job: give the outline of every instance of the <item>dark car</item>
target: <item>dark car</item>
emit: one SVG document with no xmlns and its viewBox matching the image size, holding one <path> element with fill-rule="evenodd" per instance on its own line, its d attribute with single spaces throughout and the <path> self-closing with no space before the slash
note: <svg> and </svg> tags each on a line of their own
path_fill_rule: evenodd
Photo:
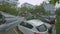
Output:
<svg viewBox="0 0 60 34">
<path fill-rule="evenodd" d="M 56 27 L 55 29 L 56 20 L 56 16 L 47 16 L 49 17 L 44 17 L 40 19 L 42 21 L 46 23 L 51 25 L 52 26 L 48 29 L 49 31 L 47 32 L 51 33 L 49 34 L 56 33 Z M 49 26 L 48 24 L 47 26 Z"/>
<path fill-rule="evenodd" d="M 5 18 L 0 12 L 0 25 L 5 23 Z"/>
<path fill-rule="evenodd" d="M 40 19 L 41 21 L 51 24 L 55 24 L 55 19 L 57 18 L 53 17 L 49 17 L 51 16 L 47 17 L 44 17 Z"/>
</svg>

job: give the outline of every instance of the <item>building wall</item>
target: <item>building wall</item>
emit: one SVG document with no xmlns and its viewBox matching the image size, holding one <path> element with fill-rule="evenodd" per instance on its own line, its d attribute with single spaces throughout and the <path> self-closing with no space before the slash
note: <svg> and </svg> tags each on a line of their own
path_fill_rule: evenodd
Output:
<svg viewBox="0 0 60 34">
<path fill-rule="evenodd" d="M 25 7 L 33 9 L 35 9 L 35 6 L 28 3 L 25 3 L 21 5 L 21 7 Z"/>
<path fill-rule="evenodd" d="M 56 9 L 54 8 L 56 7 L 50 4 L 45 4 L 44 6 L 45 10 L 50 12 L 50 14 L 55 14 Z"/>
</svg>

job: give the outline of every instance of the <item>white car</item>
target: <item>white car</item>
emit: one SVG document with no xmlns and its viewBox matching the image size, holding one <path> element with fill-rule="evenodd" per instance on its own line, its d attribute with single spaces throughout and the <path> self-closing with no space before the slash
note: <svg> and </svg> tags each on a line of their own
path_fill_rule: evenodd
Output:
<svg viewBox="0 0 60 34">
<path fill-rule="evenodd" d="M 44 23 L 45 22 L 43 22 L 39 20 L 27 20 L 29 21 L 21 22 L 22 23 L 18 24 L 18 28 L 21 34 L 48 34 L 48 29 Z"/>
</svg>

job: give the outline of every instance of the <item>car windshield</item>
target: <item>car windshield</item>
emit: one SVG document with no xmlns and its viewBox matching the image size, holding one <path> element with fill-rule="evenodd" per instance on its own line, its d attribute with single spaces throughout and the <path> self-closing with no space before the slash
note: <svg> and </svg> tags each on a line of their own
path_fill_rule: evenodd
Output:
<svg viewBox="0 0 60 34">
<path fill-rule="evenodd" d="M 44 22 L 48 23 L 48 20 L 44 18 L 39 19 Z"/>
<path fill-rule="evenodd" d="M 39 32 L 43 32 L 47 30 L 47 27 L 43 24 L 41 25 L 36 27 Z"/>
</svg>

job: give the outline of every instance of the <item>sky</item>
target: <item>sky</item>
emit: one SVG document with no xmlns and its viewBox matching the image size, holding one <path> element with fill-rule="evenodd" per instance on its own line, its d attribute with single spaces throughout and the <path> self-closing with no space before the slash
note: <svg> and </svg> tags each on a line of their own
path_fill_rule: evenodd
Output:
<svg viewBox="0 0 60 34">
<path fill-rule="evenodd" d="M 28 3 L 34 5 L 39 5 L 44 1 L 48 3 L 48 0 L 20 0 L 17 2 L 21 3 L 17 6 L 20 6 L 24 3 Z M 56 7 L 60 7 L 60 4 L 57 4 Z"/>
<path fill-rule="evenodd" d="M 34 5 L 38 5 L 44 1 L 48 1 L 46 0 L 19 0 L 20 5 L 24 3 L 28 3 Z"/>
</svg>

